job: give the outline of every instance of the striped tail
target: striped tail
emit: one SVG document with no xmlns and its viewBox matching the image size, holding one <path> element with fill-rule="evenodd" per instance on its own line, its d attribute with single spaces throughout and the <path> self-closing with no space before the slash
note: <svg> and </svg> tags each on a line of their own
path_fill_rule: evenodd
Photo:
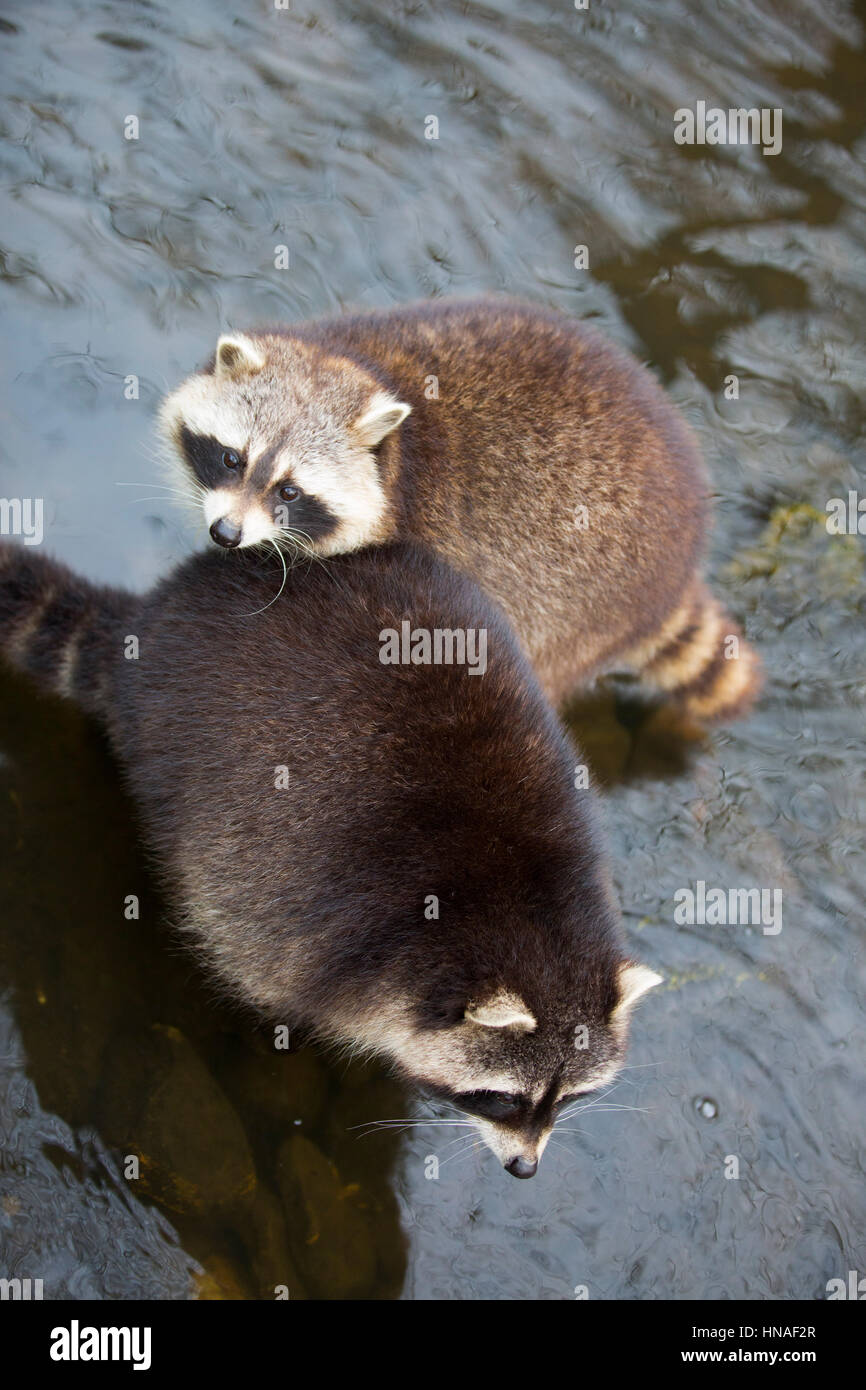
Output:
<svg viewBox="0 0 866 1390">
<path fill-rule="evenodd" d="M 31 677 L 41 690 L 69 698 L 95 715 L 108 716 L 108 675 L 139 602 L 134 596 L 123 591 L 91 585 L 62 565 L 17 544 L 4 543 L 0 545 L 0 655 L 6 663 Z"/>
<path fill-rule="evenodd" d="M 643 648 L 639 661 L 640 678 L 649 686 L 669 696 L 688 718 L 702 724 L 720 723 L 739 718 L 748 713 L 760 692 L 762 681 L 761 663 L 756 653 L 743 636 L 741 629 L 703 584 L 699 583 L 653 641 Z"/>
</svg>

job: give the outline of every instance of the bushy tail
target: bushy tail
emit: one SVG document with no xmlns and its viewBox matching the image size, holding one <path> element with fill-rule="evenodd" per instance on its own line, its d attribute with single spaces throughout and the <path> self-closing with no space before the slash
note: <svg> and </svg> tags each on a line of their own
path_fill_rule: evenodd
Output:
<svg viewBox="0 0 866 1390">
<path fill-rule="evenodd" d="M 106 715 L 107 677 L 110 665 L 117 659 L 127 625 L 139 602 L 132 595 L 119 590 L 91 585 L 62 565 L 20 545 L 0 543 L 0 656 L 6 663 L 30 676 L 42 690 L 70 698 L 93 714 Z"/>
<path fill-rule="evenodd" d="M 645 653 L 639 674 L 648 685 L 668 695 L 690 719 L 705 724 L 729 721 L 743 716 L 750 710 L 762 687 L 761 662 L 737 624 L 703 584 L 698 584 Z"/>
</svg>

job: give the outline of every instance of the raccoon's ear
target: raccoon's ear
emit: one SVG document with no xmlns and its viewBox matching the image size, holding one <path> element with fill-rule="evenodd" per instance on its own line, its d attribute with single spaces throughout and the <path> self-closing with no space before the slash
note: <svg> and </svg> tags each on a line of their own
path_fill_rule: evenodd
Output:
<svg viewBox="0 0 866 1390">
<path fill-rule="evenodd" d="M 413 408 L 383 390 L 375 394 L 362 414 L 352 425 L 352 431 L 361 444 L 368 448 L 374 448 L 384 438 L 401 424 Z"/>
<path fill-rule="evenodd" d="M 618 977 L 619 999 L 613 1011 L 613 1017 L 621 1016 L 631 1009 L 641 996 L 650 989 L 663 982 L 663 978 L 646 966 L 625 962 L 619 969 Z"/>
<path fill-rule="evenodd" d="M 228 334 L 219 337 L 215 357 L 215 372 L 217 376 L 237 377 L 242 375 L 255 373 L 261 370 L 265 364 L 265 357 L 253 340 L 242 334 Z"/>
<path fill-rule="evenodd" d="M 502 992 L 481 1005 L 471 1004 L 466 1008 L 464 1017 L 468 1020 L 484 1027 L 499 1028 L 515 1027 L 523 1031 L 534 1031 L 537 1026 L 537 1021 L 522 1000 L 516 995 Z"/>
</svg>

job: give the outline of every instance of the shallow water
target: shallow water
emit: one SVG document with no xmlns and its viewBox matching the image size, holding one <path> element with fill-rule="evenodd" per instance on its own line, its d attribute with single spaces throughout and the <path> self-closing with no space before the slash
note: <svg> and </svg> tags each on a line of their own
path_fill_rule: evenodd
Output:
<svg viewBox="0 0 866 1390">
<path fill-rule="evenodd" d="M 0 175 L 5 193 L 0 301 L 4 319 L 0 495 L 45 498 L 46 548 L 93 578 L 146 587 L 194 544 L 182 514 L 153 488 L 153 416 L 160 394 L 210 352 L 219 328 L 432 295 L 505 290 L 593 319 L 655 368 L 701 437 L 718 495 L 711 573 L 765 659 L 769 686 L 755 718 L 702 743 L 614 691 L 585 702 L 572 719 L 602 780 L 615 873 L 635 951 L 666 977 L 635 1020 L 629 1066 L 610 1099 L 633 1110 L 589 1110 L 550 1146 L 536 1180 L 517 1186 L 489 1157 L 426 1127 L 363 1137 L 368 1121 L 413 1115 L 410 1099 L 374 1068 L 338 1068 L 308 1049 L 279 1053 L 249 1019 L 228 1012 L 176 945 L 105 746 L 95 730 L 5 675 L 1 679 L 0 1275 L 44 1278 L 46 1297 L 272 1297 L 278 1284 L 295 1296 L 455 1299 L 648 1298 L 824 1298 L 828 1280 L 865 1267 L 863 1204 L 864 587 L 862 537 L 829 535 L 825 504 L 864 483 L 864 6 L 752 0 L 726 7 L 676 0 L 611 5 L 380 3 L 293 0 L 291 12 L 239 1 L 46 3 L 0 5 Z M 675 145 L 672 112 L 697 102 L 783 109 L 783 153 Z M 675 893 L 697 883 L 783 891 L 782 928 L 676 925 Z M 130 1151 L 147 1156 L 137 1180 L 123 1176 Z M 127 894 L 141 896 L 140 920 L 123 917 Z M 574 269 L 574 245 L 589 246 L 589 270 Z M 725 377 L 738 375 L 739 399 L 724 399 Z M 277 245 L 289 247 L 289 269 L 273 268 Z M 442 1158 L 439 1180 L 426 1178 L 428 1154 Z M 123 139 L 127 116 L 139 117 L 139 139 Z M 423 138 L 428 116 L 439 117 L 439 141 Z"/>
</svg>

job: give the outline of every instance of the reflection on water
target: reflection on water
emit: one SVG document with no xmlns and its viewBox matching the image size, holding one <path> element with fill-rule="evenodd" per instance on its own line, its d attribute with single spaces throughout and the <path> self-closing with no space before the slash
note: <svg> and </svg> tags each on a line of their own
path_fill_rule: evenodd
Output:
<svg viewBox="0 0 866 1390">
<path fill-rule="evenodd" d="M 863 1059 L 862 970 L 864 615 L 862 538 L 827 534 L 826 501 L 863 486 L 864 142 L 862 8 L 842 3 L 713 7 L 677 0 L 572 8 L 565 4 L 381 5 L 354 0 L 295 0 L 290 12 L 232 1 L 46 3 L 5 5 L 0 23 L 0 173 L 6 193 L 0 298 L 6 321 L 0 494 L 45 497 L 47 548 L 91 576 L 145 587 L 192 544 L 180 513 L 153 488 L 153 412 L 160 393 L 209 352 L 220 327 L 448 293 L 505 289 L 592 319 L 654 366 L 702 439 L 719 499 L 711 568 L 768 665 L 768 692 L 755 718 L 708 741 L 635 704 L 627 687 L 598 692 L 570 715 L 602 783 L 615 871 L 636 953 L 666 976 L 636 1019 L 629 1064 L 611 1099 L 634 1110 L 589 1110 L 556 1137 L 534 1182 L 516 1185 L 485 1155 L 432 1126 L 366 1134 L 370 1121 L 409 1117 L 409 1099 L 375 1069 L 344 1068 L 293 1039 L 290 1052 L 221 1002 L 176 945 L 103 743 L 79 718 L 3 677 L 0 797 L 1 890 L 0 1273 L 44 1278 L 47 1297 L 271 1297 L 283 1285 L 292 1297 L 569 1298 L 584 1284 L 594 1298 L 824 1297 L 826 1280 L 864 1267 L 857 1094 Z M 784 109 L 783 152 L 676 146 L 672 112 L 696 102 Z M 674 924 L 675 893 L 697 884 L 783 890 L 783 929 Z M 573 268 L 578 244 L 589 246 L 589 271 Z M 129 1153 L 141 1155 L 139 1178 L 123 1176 Z M 439 141 L 423 139 L 428 115 L 439 118 Z M 274 269 L 275 247 L 288 246 L 289 269 Z M 141 899 L 138 920 L 123 915 L 129 894 Z M 139 139 L 123 139 L 128 116 L 138 116 Z"/>
</svg>

